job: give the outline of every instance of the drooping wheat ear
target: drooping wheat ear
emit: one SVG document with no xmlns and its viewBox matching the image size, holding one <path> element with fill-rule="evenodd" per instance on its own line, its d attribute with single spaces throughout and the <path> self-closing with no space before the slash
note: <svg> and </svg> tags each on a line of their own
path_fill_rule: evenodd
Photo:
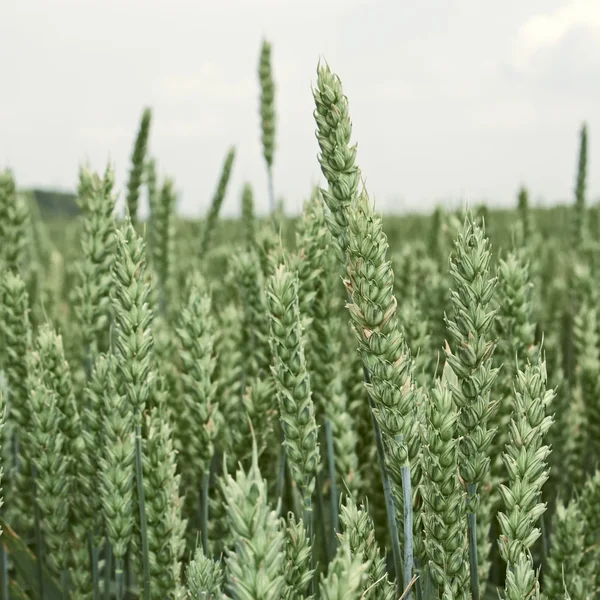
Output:
<svg viewBox="0 0 600 600">
<path fill-rule="evenodd" d="M 142 184 L 144 167 L 146 156 L 152 113 L 150 108 L 145 108 L 142 114 L 141 121 L 131 157 L 131 167 L 127 187 L 126 206 L 129 217 L 133 226 L 137 225 L 138 217 L 138 209 L 140 190 Z"/>
<path fill-rule="evenodd" d="M 495 434 L 495 429 L 489 427 L 488 422 L 493 415 L 497 403 L 490 400 L 490 392 L 499 371 L 491 366 L 495 344 L 492 333 L 496 311 L 490 307 L 497 279 L 490 276 L 489 268 L 490 258 L 489 243 L 482 228 L 468 217 L 455 242 L 455 251 L 450 260 L 450 272 L 454 285 L 451 295 L 455 315 L 446 318 L 447 329 L 454 347 L 446 346 L 447 361 L 458 379 L 457 385 L 451 385 L 454 401 L 460 410 L 457 434 L 461 436 L 460 449 L 460 474 L 467 487 L 467 516 L 468 522 L 472 593 L 474 600 L 479 600 L 480 594 L 478 563 L 484 556 L 478 558 L 476 537 L 477 533 L 476 515 L 479 502 L 478 486 L 488 480 L 490 463 L 489 453 Z"/>
<path fill-rule="evenodd" d="M 234 542 L 233 549 L 227 551 L 225 560 L 227 568 L 226 577 L 226 587 L 232 598 L 251 600 L 280 600 L 285 590 L 285 579 L 283 572 L 285 558 L 284 547 L 285 540 L 276 511 L 269 506 L 267 496 L 267 482 L 262 478 L 258 465 L 258 457 L 254 446 L 251 469 L 246 473 L 240 468 L 237 472 L 235 478 L 228 474 L 223 477 L 222 484 L 228 519 Z"/>
<path fill-rule="evenodd" d="M 176 196 L 173 179 L 166 178 L 162 186 L 159 197 L 156 203 L 151 232 L 152 239 L 149 245 L 152 264 L 158 277 L 159 305 L 164 315 L 175 294 L 174 283 L 175 243 L 175 224 Z"/>
<path fill-rule="evenodd" d="M 541 534 L 538 526 L 540 518 L 547 508 L 542 501 L 542 488 L 548 477 L 548 466 L 546 460 L 551 450 L 544 442 L 545 435 L 553 423 L 553 418 L 547 414 L 555 392 L 546 388 L 547 377 L 545 363 L 539 359 L 536 364 L 526 366 L 524 371 L 517 371 L 514 393 L 515 404 L 509 427 L 509 439 L 503 457 L 508 475 L 508 484 L 499 486 L 506 512 L 499 513 L 498 517 L 501 529 L 501 534 L 498 542 L 502 558 L 506 561 L 509 570 L 515 569 L 520 555 L 528 553 Z"/>
<path fill-rule="evenodd" d="M 112 283 L 111 272 L 115 248 L 114 217 L 115 199 L 112 194 L 106 192 L 106 178 L 102 181 L 97 174 L 93 173 L 89 175 L 89 187 L 83 215 L 83 228 L 81 238 L 82 257 L 77 266 L 77 286 L 74 293 L 74 310 L 79 325 L 84 346 L 84 357 L 88 378 L 95 354 L 108 351 L 108 336 L 110 313 L 110 300 L 109 293 Z"/>
<path fill-rule="evenodd" d="M 184 402 L 184 414 L 177 416 L 178 436 L 181 441 L 183 488 L 192 507 L 196 507 L 199 499 L 198 492 L 203 491 L 201 500 L 204 516 L 207 510 L 208 478 L 216 434 L 215 416 L 217 411 L 216 396 L 216 384 L 213 377 L 215 365 L 214 345 L 215 339 L 215 327 L 211 312 L 211 299 L 206 287 L 206 283 L 197 273 L 190 277 L 188 285 L 189 292 L 186 306 L 182 310 L 178 327 L 176 331 L 179 343 L 180 375 L 183 384 Z M 202 529 L 203 551 L 208 554 L 208 522 L 203 518 Z"/>
<path fill-rule="evenodd" d="M 124 559 L 132 537 L 135 524 L 134 501 L 135 446 L 133 416 L 133 411 L 125 395 L 120 393 L 117 387 L 117 358 L 112 354 L 107 357 L 107 375 L 103 383 L 103 406 L 102 453 L 99 460 L 101 485 L 100 489 L 102 501 L 104 524 L 115 562 L 116 597 L 121 600 L 123 592 L 123 569 Z M 99 362 L 94 369 L 101 369 Z"/>
<path fill-rule="evenodd" d="M 206 557 L 200 546 L 196 548 L 193 559 L 189 563 L 186 569 L 186 581 L 189 600 L 220 600 L 222 597 L 222 591 L 224 576 L 223 569 L 220 561 L 215 561 Z"/>
<path fill-rule="evenodd" d="M 582 244 L 586 230 L 587 223 L 586 220 L 586 197 L 587 155 L 587 125 L 584 123 L 581 128 L 580 133 L 580 141 L 578 163 L 575 190 L 575 202 L 573 216 L 573 243 L 575 248 L 580 248 Z"/>
<path fill-rule="evenodd" d="M 219 181 L 212 199 L 211 205 L 207 214 L 203 229 L 200 247 L 200 257 L 203 258 L 209 248 L 210 244 L 217 222 L 219 214 L 227 189 L 230 178 L 235 155 L 235 147 L 231 147 L 228 152 L 224 161 Z"/>
<path fill-rule="evenodd" d="M 266 162 L 267 168 L 269 190 L 270 212 L 274 214 L 275 208 L 275 200 L 273 188 L 273 178 L 272 173 L 275 148 L 275 131 L 276 125 L 275 102 L 275 87 L 272 70 L 271 57 L 272 46 L 267 40 L 263 40 L 261 48 L 258 72 L 261 90 L 260 101 L 260 111 L 262 135 L 263 156 Z"/>
<path fill-rule="evenodd" d="M 0 253 L 0 262 L 4 264 L 4 269 L 15 272 L 20 270 L 22 277 L 26 277 L 25 269 L 27 268 L 26 261 L 29 239 L 27 232 L 29 224 L 29 212 L 27 204 L 22 196 L 17 194 L 15 181 L 13 173 L 8 169 L 0 172 L 0 238 L 2 242 Z"/>
<path fill-rule="evenodd" d="M 366 576 L 362 583 L 363 598 L 370 600 L 391 600 L 395 598 L 395 585 L 389 581 L 386 568 L 386 562 L 380 551 L 375 538 L 374 524 L 369 514 L 368 507 L 364 506 L 358 507 L 351 496 L 347 496 L 340 510 L 340 519 L 342 527 L 342 532 L 339 536 L 342 547 L 347 544 L 353 557 L 360 559 L 366 566 Z"/>
<path fill-rule="evenodd" d="M 5 472 L 8 485 L 5 484 L 5 496 L 9 521 L 19 530 L 26 531 L 30 530 L 32 524 L 31 517 L 33 502 L 31 483 L 31 467 L 28 446 L 28 433 L 30 426 L 30 411 L 28 379 L 29 365 L 27 358 L 32 342 L 29 318 L 29 300 L 25 283 L 19 275 L 11 272 L 4 272 L 1 276 L 0 295 L 3 301 L 1 334 L 5 346 L 3 366 L 6 383 L 5 401 L 8 410 L 5 434 L 5 448 L 3 453 L 6 458 Z"/>
<path fill-rule="evenodd" d="M 313 579 L 314 571 L 311 567 L 311 556 L 312 550 L 311 543 L 307 535 L 306 528 L 302 520 L 297 520 L 291 511 L 286 519 L 281 519 L 285 534 L 285 542 L 284 546 L 285 556 L 285 562 L 283 568 L 286 583 L 282 598 L 286 600 L 294 600 L 305 597 Z"/>
<path fill-rule="evenodd" d="M 321 190 L 325 202 L 330 210 L 327 220 L 331 233 L 338 246 L 334 246 L 340 263 L 345 265 L 346 259 L 345 252 L 348 245 L 348 221 L 347 212 L 350 205 L 358 194 L 360 172 L 356 162 L 357 147 L 350 145 L 352 126 L 349 113 L 348 101 L 343 92 L 341 81 L 338 76 L 332 73 L 327 65 L 318 67 L 317 87 L 313 91 L 316 108 L 313 114 L 317 124 L 316 134 L 320 149 L 319 160 L 323 174 L 328 182 L 328 189 Z"/>
<path fill-rule="evenodd" d="M 267 298 L 270 317 L 270 341 L 274 362 L 272 372 L 276 383 L 281 422 L 285 440 L 285 450 L 294 481 L 298 487 L 305 512 L 305 523 L 311 535 L 312 509 L 311 497 L 314 490 L 316 474 L 320 459 L 318 440 L 318 429 L 316 424 L 311 390 L 302 341 L 302 332 L 298 300 L 298 284 L 297 275 L 293 273 L 284 265 L 280 266 L 269 280 Z"/>
<path fill-rule="evenodd" d="M 412 579 L 413 555 L 412 494 L 410 473 L 409 452 L 416 416 L 417 393 L 413 381 L 413 363 L 396 319 L 396 300 L 393 294 L 394 274 L 387 256 L 388 246 L 387 238 L 383 230 L 381 218 L 375 215 L 370 199 L 365 192 L 349 207 L 348 220 L 347 276 L 345 283 L 348 294 L 352 301 L 348 306 L 362 361 L 370 381 L 367 386 L 375 417 L 384 435 L 386 452 L 386 464 L 393 482 L 393 491 L 404 507 L 404 590 Z M 401 587 L 401 578 L 398 572 L 397 581 Z"/>
<path fill-rule="evenodd" d="M 427 395 L 425 412 L 426 424 L 421 428 L 422 444 L 421 462 L 423 471 L 422 484 L 424 541 L 430 575 L 434 584 L 440 592 L 449 593 L 456 598 L 465 598 L 470 595 L 468 555 L 465 551 L 466 531 L 464 523 L 465 512 L 464 493 L 458 477 L 459 443 L 456 435 L 459 415 L 454 405 L 450 386 L 453 376 L 447 367 L 444 371 L 444 380 L 436 380 L 434 387 Z"/>
<path fill-rule="evenodd" d="M 567 506 L 559 502 L 553 519 L 551 551 L 544 571 L 542 592 L 547 600 L 561 600 L 568 597 L 574 600 L 584 600 L 591 597 L 593 586 L 593 573 L 584 560 L 584 530 L 585 522 L 578 502 L 571 500 Z"/>
<path fill-rule="evenodd" d="M 162 416 L 158 408 L 154 408 L 147 418 L 147 432 L 143 444 L 144 489 L 148 534 L 149 559 L 151 580 L 150 587 L 151 598 L 181 598 L 181 560 L 185 547 L 185 534 L 186 522 L 182 517 L 183 500 L 179 493 L 180 476 L 176 472 L 177 467 L 170 425 Z"/>
<path fill-rule="evenodd" d="M 245 183 L 243 188 L 241 204 L 242 221 L 244 229 L 244 236 L 246 247 L 249 251 L 256 246 L 256 219 L 254 209 L 254 201 L 252 188 L 249 183 Z"/>
<path fill-rule="evenodd" d="M 506 573 L 505 592 L 505 600 L 540 600 L 541 598 L 538 574 L 534 571 L 532 559 L 526 552 L 520 552 L 515 561 L 513 568 Z"/>
<path fill-rule="evenodd" d="M 268 338 L 269 332 L 269 326 L 263 282 L 263 277 L 259 260 L 256 252 L 247 252 L 232 256 L 232 267 L 240 301 L 244 315 L 243 322 L 244 372 L 247 379 L 267 373 L 271 362 Z"/>
<path fill-rule="evenodd" d="M 321 600 L 359 600 L 363 597 L 363 591 L 368 580 L 367 570 L 368 565 L 364 563 L 362 557 L 357 554 L 353 554 L 347 541 L 339 545 L 334 558 L 328 568 L 327 576 L 323 576 L 319 586 L 320 596 Z"/>
<path fill-rule="evenodd" d="M 584 447 L 586 454 L 585 468 L 589 472 L 600 466 L 600 408 L 597 401 L 600 393 L 600 343 L 596 305 L 584 301 L 575 314 L 573 325 L 574 348 L 576 357 L 574 393 L 577 397 L 578 402 L 584 407 Z"/>
</svg>

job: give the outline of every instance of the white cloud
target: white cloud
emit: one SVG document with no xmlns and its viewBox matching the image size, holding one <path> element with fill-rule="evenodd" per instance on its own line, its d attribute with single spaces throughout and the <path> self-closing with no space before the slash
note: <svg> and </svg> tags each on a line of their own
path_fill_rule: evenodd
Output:
<svg viewBox="0 0 600 600">
<path fill-rule="evenodd" d="M 540 51 L 554 46 L 562 41 L 573 30 L 581 28 L 600 31 L 600 2 L 596 0 L 571 0 L 552 13 L 538 14 L 531 16 L 520 28 L 513 50 L 513 66 L 519 70 L 525 68 L 534 55 Z"/>
</svg>

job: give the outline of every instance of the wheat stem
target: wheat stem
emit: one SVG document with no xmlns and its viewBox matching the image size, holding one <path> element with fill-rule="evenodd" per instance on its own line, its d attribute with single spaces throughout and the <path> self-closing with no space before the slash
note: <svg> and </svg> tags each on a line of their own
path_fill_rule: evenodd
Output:
<svg viewBox="0 0 600 600">
<path fill-rule="evenodd" d="M 104 573 L 104 600 L 111 600 L 111 588 L 113 565 L 113 556 L 112 547 L 108 536 L 105 541 L 105 552 L 106 550 Z"/>
<path fill-rule="evenodd" d="M 327 453 L 327 457 L 330 485 L 331 534 L 331 549 L 334 549 L 336 544 L 336 534 L 339 529 L 338 494 L 336 478 L 335 463 L 334 446 L 332 430 L 330 420 L 325 420 L 325 429 Z"/>
<path fill-rule="evenodd" d="M 210 475 L 207 469 L 202 476 L 201 503 L 201 528 L 202 548 L 205 556 L 209 556 L 208 530 L 209 522 L 209 491 Z"/>
<path fill-rule="evenodd" d="M 116 558 L 115 563 L 115 592 L 117 600 L 122 600 L 124 596 L 124 562 L 122 558 Z M 110 587 L 109 583 L 110 579 L 110 575 L 106 582 L 105 598 L 110 598 Z"/>
<path fill-rule="evenodd" d="M 98 564 L 99 552 L 93 541 L 94 537 L 92 532 L 88 532 L 88 543 L 90 554 L 90 558 L 92 570 L 93 598 L 93 600 L 99 600 L 100 596 L 99 581 L 99 575 Z"/>
<path fill-rule="evenodd" d="M 391 482 L 387 468 L 382 432 L 380 427 L 374 414 L 374 406 L 372 398 L 368 395 L 371 416 L 373 427 L 377 453 L 383 488 L 386 507 L 386 512 L 388 524 L 388 530 L 391 542 L 397 589 L 399 593 L 403 592 L 401 576 L 403 572 L 400 543 L 393 495 L 392 492 Z M 369 374 L 363 366 L 365 382 L 369 383 L 370 379 Z"/>
<path fill-rule="evenodd" d="M 40 599 L 44 600 L 43 564 L 44 559 L 42 534 L 41 525 L 41 512 L 37 500 L 36 473 L 35 466 L 32 466 L 32 482 L 34 501 L 34 519 L 35 537 L 39 585 L 39 591 Z"/>
<path fill-rule="evenodd" d="M 477 541 L 477 517 L 475 511 L 471 509 L 471 502 L 476 497 L 477 491 L 477 484 L 469 483 L 467 486 L 467 515 L 468 533 L 471 591 L 473 600 L 480 600 L 480 594 L 479 577 L 478 564 Z"/>
<path fill-rule="evenodd" d="M 142 441 L 141 422 L 136 423 L 136 443 L 135 447 L 136 461 L 136 474 L 140 523 L 140 531 L 142 546 L 143 600 L 150 600 L 151 596 L 148 537 L 143 480 L 142 445 Z"/>
</svg>

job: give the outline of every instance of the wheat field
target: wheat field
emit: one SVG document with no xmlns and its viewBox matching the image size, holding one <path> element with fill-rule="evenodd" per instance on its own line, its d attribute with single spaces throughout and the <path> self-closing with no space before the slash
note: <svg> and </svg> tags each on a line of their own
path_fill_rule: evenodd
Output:
<svg viewBox="0 0 600 600">
<path fill-rule="evenodd" d="M 197 222 L 178 217 L 175 181 L 159 174 L 150 147 L 153 111 L 144 109 L 133 146 L 123 214 L 115 209 L 118 197 L 113 166 L 100 173 L 80 165 L 77 218 L 47 221 L 8 168 L 0 173 L 0 365 L 2 493 L 0 551 L 0 599 L 73 600 L 153 599 L 313 600 L 590 599 L 600 597 L 600 463 L 599 212 L 586 202 L 587 129 L 582 125 L 573 204 L 545 210 L 531 208 L 524 187 L 509 212 L 476 205 L 451 212 L 439 206 L 432 215 L 382 216 L 375 211 L 352 133 L 351 106 L 338 75 L 322 62 L 313 89 L 316 151 L 323 184 L 307 191 L 303 214 L 292 218 L 275 199 L 273 172 L 277 169 L 276 89 L 269 42 L 263 42 L 258 62 L 260 130 L 268 187 L 269 217 L 256 216 L 254 183 L 228 189 L 237 149 L 229 148 L 204 220 Z M 242 217 L 236 221 L 219 219 L 225 195 L 238 194 Z M 140 220 L 140 204 L 148 202 L 149 218 Z"/>
</svg>

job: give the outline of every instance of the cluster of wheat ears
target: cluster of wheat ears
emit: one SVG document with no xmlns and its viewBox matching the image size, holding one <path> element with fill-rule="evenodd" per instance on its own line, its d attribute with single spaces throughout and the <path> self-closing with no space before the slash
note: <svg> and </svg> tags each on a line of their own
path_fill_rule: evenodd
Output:
<svg viewBox="0 0 600 600">
<path fill-rule="evenodd" d="M 507 248 L 492 254 L 490 239 L 495 217 L 485 209 L 454 213 L 440 210 L 403 230 L 403 218 L 386 219 L 391 245 L 364 185 L 351 136 L 350 109 L 339 78 L 321 63 L 313 90 L 319 162 L 326 184 L 313 190 L 299 219 L 286 218 L 274 198 L 275 94 L 270 45 L 264 42 L 260 58 L 261 120 L 271 213 L 265 220 L 255 217 L 252 186 L 245 184 L 241 194 L 242 220 L 226 223 L 218 219 L 236 154 L 229 150 L 207 217 L 199 224 L 177 219 L 175 183 L 168 176 L 158 182 L 157 164 L 147 151 L 152 112 L 145 110 L 134 146 L 124 217 L 116 215 L 113 168 L 99 174 L 82 165 L 77 193 L 81 217 L 58 224 L 42 220 L 29 193 L 18 191 L 11 170 L 0 172 L 0 392 L 2 399 L 2 494 L 0 550 L 1 599 L 74 600 L 145 599 L 323 600 L 580 599 L 600 597 L 600 346 L 598 316 L 600 252 L 598 208 L 585 206 L 587 135 L 583 127 L 574 205 L 547 223 L 529 206 L 525 188 L 508 220 L 497 217 L 496 235 Z M 150 219 L 139 223 L 138 203 L 144 189 L 149 203 Z"/>
</svg>

